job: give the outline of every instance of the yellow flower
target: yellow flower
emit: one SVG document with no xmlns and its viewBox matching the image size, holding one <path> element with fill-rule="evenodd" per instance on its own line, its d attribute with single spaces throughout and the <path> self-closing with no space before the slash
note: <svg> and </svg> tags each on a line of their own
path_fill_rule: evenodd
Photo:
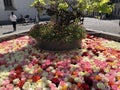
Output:
<svg viewBox="0 0 120 90">
<path fill-rule="evenodd" d="M 67 90 L 69 88 L 67 87 L 69 86 L 65 85 L 61 87 L 63 88 L 60 90 Z"/>
</svg>

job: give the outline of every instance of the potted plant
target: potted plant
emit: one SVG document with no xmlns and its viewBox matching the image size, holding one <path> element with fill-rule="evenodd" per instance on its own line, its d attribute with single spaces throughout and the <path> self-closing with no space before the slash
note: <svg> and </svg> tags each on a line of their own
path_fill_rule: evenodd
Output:
<svg viewBox="0 0 120 90">
<path fill-rule="evenodd" d="M 38 42 L 38 46 L 43 49 L 59 51 L 57 50 L 67 50 L 75 48 L 80 48 L 81 46 L 81 41 L 85 36 L 85 28 L 80 24 L 80 20 L 83 21 L 83 17 L 85 16 L 85 12 L 89 12 L 96 11 L 102 13 L 100 12 L 108 13 L 112 11 L 112 6 L 114 5 L 109 4 L 109 0 L 34 0 L 33 4 L 31 5 L 34 6 L 37 10 L 38 12 L 45 11 L 51 18 L 50 22 L 43 24 L 38 24 L 32 27 L 29 33 L 29 35 L 35 38 Z"/>
</svg>

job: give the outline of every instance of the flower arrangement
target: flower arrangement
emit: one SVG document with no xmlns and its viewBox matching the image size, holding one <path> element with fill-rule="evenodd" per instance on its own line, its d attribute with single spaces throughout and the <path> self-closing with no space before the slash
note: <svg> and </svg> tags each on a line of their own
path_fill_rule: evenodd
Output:
<svg viewBox="0 0 120 90">
<path fill-rule="evenodd" d="M 0 90 L 7 90 L 5 89 L 14 90 L 22 90 L 20 89 L 27 90 L 69 90 L 74 90 L 74 89 L 78 90 L 82 89 L 83 90 L 118 90 L 120 89 L 120 68 L 119 70 L 120 64 L 120 43 L 118 42 L 107 40 L 103 38 L 87 35 L 87 38 L 83 39 L 82 42 L 82 49 L 78 49 L 67 52 L 58 52 L 58 53 L 39 50 L 33 47 L 36 44 L 36 40 L 28 36 L 24 36 L 12 40 L 6 41 L 0 43 Z M 109 46 L 108 42 L 109 43 L 113 43 L 112 44 L 114 47 Z"/>
</svg>

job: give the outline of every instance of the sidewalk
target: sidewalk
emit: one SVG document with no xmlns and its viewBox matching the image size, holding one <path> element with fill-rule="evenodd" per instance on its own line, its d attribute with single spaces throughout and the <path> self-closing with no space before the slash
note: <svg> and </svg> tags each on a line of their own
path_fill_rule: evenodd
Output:
<svg viewBox="0 0 120 90">
<path fill-rule="evenodd" d="M 31 30 L 30 29 L 34 24 L 35 23 L 30 23 L 26 25 L 24 24 L 17 24 L 17 30 L 13 32 L 13 30 L 12 25 L 8 25 L 0 26 L 0 38 L 3 37 L 10 36 L 8 35 L 18 34 L 24 32 Z"/>
<path fill-rule="evenodd" d="M 88 29 L 86 30 L 93 30 L 94 31 L 108 33 L 113 34 L 119 36 L 120 36 L 120 28 L 119 23 L 118 25 L 119 20 L 101 20 L 93 18 L 85 18 L 84 22 L 84 26 Z M 19 34 L 30 30 L 30 29 L 34 24 L 35 23 L 30 23 L 27 25 L 21 24 L 17 24 L 17 31 L 13 32 L 12 27 L 12 25 L 8 25 L 0 26 L 0 38 L 16 34 Z M 41 21 L 40 23 L 42 23 Z"/>
<path fill-rule="evenodd" d="M 89 29 L 96 30 L 102 32 L 109 33 L 113 34 L 120 35 L 120 31 L 119 20 L 101 20 L 93 18 L 85 18 L 85 21 L 84 26 Z"/>
</svg>

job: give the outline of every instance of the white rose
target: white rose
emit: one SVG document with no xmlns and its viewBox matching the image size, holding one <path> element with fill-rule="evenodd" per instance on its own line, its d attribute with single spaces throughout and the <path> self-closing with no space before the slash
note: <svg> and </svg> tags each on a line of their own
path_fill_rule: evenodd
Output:
<svg viewBox="0 0 120 90">
<path fill-rule="evenodd" d="M 90 72 L 89 74 L 86 70 L 85 72 L 85 76 L 89 76 L 90 74 Z"/>
<path fill-rule="evenodd" d="M 49 69 L 51 70 L 55 69 L 53 67 L 49 66 Z"/>
<path fill-rule="evenodd" d="M 47 78 L 46 77 L 42 77 L 41 79 L 43 82 L 47 82 Z"/>
<path fill-rule="evenodd" d="M 29 72 L 29 69 L 27 65 L 25 65 L 24 67 L 23 65 L 23 70 L 27 72 L 28 70 Z"/>
<path fill-rule="evenodd" d="M 39 73 L 42 72 L 42 68 L 38 68 L 38 71 Z"/>
<path fill-rule="evenodd" d="M 41 81 L 40 81 L 38 82 L 37 83 L 37 87 L 44 88 L 45 87 L 45 83 Z"/>
<path fill-rule="evenodd" d="M 106 72 L 106 73 L 110 72 L 110 69 L 109 68 L 105 68 L 104 72 Z"/>
<path fill-rule="evenodd" d="M 30 86 L 31 88 L 31 83 L 29 82 L 25 82 L 22 88 L 22 89 L 29 90 Z"/>
<path fill-rule="evenodd" d="M 69 87 L 73 86 L 72 85 L 70 82 L 66 82 L 66 86 Z"/>
<path fill-rule="evenodd" d="M 62 90 L 62 86 L 58 86 L 58 90 Z"/>
<path fill-rule="evenodd" d="M 44 88 L 41 90 L 51 90 L 48 88 Z"/>
<path fill-rule="evenodd" d="M 107 77 L 103 77 L 102 80 L 104 82 L 109 82 L 109 79 Z"/>
<path fill-rule="evenodd" d="M 34 89 L 37 87 L 37 83 L 31 83 L 31 88 L 35 88 Z"/>
<path fill-rule="evenodd" d="M 85 73 L 81 71 L 81 72 L 78 73 L 79 76 L 84 76 L 85 74 Z"/>
<path fill-rule="evenodd" d="M 48 80 L 47 79 L 46 85 L 48 85 L 52 83 L 52 81 Z"/>
<path fill-rule="evenodd" d="M 115 65 L 113 65 L 112 68 L 119 68 Z"/>
<path fill-rule="evenodd" d="M 35 90 L 32 88 L 28 88 L 30 89 L 25 89 L 28 90 Z"/>
<path fill-rule="evenodd" d="M 100 70 L 100 68 L 95 66 L 93 68 L 94 73 L 95 72 L 99 72 Z"/>
<path fill-rule="evenodd" d="M 102 90 L 105 90 L 105 86 L 102 82 L 98 82 L 97 85 L 98 88 Z"/>
<path fill-rule="evenodd" d="M 14 84 L 18 84 L 20 82 L 19 78 L 15 79 L 13 81 Z"/>
<path fill-rule="evenodd" d="M 0 84 L 1 86 L 4 80 L 0 77 Z"/>
<path fill-rule="evenodd" d="M 28 73 L 30 74 L 34 74 L 34 69 L 31 69 L 31 71 L 30 69 Z"/>
<path fill-rule="evenodd" d="M 56 71 L 54 69 L 50 72 L 55 73 Z"/>
<path fill-rule="evenodd" d="M 77 67 L 71 66 L 70 71 L 73 72 L 76 68 Z"/>
<path fill-rule="evenodd" d="M 117 72 L 116 75 L 119 76 L 120 76 L 120 72 Z"/>
<path fill-rule="evenodd" d="M 15 87 L 14 90 L 22 90 L 18 87 Z"/>
<path fill-rule="evenodd" d="M 77 77 L 73 79 L 76 81 L 74 82 L 78 82 L 76 83 L 81 82 L 82 82 L 80 78 Z"/>
</svg>

